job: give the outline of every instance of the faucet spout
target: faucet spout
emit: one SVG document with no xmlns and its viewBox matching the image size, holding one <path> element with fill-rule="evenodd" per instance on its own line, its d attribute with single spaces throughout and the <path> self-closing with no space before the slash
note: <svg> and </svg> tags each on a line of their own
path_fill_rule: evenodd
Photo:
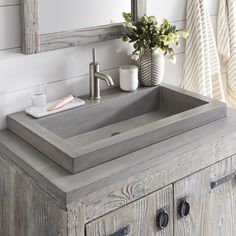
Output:
<svg viewBox="0 0 236 236">
<path fill-rule="evenodd" d="M 104 74 L 103 74 L 99 72 L 95 72 L 95 77 L 97 78 L 105 81 L 108 87 L 110 87 L 114 86 L 114 83 L 112 78 L 111 77 L 111 76 Z"/>
<path fill-rule="evenodd" d="M 93 51 L 93 63 L 92 61 L 89 65 L 90 70 L 89 71 L 89 78 L 90 84 L 89 82 L 90 90 L 90 94 L 89 99 L 94 100 L 99 100 L 101 99 L 100 92 L 100 87 L 99 83 L 100 79 L 105 81 L 108 87 L 110 87 L 114 86 L 114 83 L 111 77 L 108 75 L 101 73 L 100 72 L 99 64 L 100 63 L 96 62 L 96 52 L 94 48 Z"/>
</svg>

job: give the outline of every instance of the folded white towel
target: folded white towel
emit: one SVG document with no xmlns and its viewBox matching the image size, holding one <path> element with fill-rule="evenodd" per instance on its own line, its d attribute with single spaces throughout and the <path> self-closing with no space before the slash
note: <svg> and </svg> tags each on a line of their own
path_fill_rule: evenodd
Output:
<svg viewBox="0 0 236 236">
<path fill-rule="evenodd" d="M 210 97 L 220 100 L 224 100 L 224 96 L 222 83 L 219 58 L 217 50 L 215 38 L 206 0 L 188 0 L 187 5 L 186 28 L 189 33 L 189 36 L 186 42 L 185 58 L 182 81 L 181 82 L 181 87 L 194 92 Z"/>
<path fill-rule="evenodd" d="M 230 106 L 236 107 L 236 0 L 220 0 L 219 3 L 218 26 L 217 40 L 219 54 L 222 55 L 227 71 L 227 94 L 226 98 Z"/>
</svg>

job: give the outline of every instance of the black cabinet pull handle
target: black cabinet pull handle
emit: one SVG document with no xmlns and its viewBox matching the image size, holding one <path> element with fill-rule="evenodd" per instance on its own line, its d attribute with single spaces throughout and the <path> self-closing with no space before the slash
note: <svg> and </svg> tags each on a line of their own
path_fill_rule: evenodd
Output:
<svg viewBox="0 0 236 236">
<path fill-rule="evenodd" d="M 109 236 L 124 236 L 129 234 L 131 230 L 131 228 L 130 223 L 129 225 L 124 228 L 123 228 L 112 234 Z"/>
<path fill-rule="evenodd" d="M 158 230 L 162 230 L 167 227 L 167 226 L 169 222 L 169 214 L 166 210 L 162 209 L 161 209 L 157 211 L 156 219 L 156 223 Z"/>
<path fill-rule="evenodd" d="M 178 205 L 178 207 L 177 211 L 179 215 L 180 218 L 184 218 L 188 216 L 190 212 L 190 204 L 185 200 L 187 199 L 181 199 Z"/>
<path fill-rule="evenodd" d="M 215 181 L 212 181 L 210 184 L 211 189 L 213 189 L 219 186 L 220 185 L 221 185 L 235 178 L 236 176 L 236 172 L 234 172 L 230 174 L 222 177 Z"/>
</svg>

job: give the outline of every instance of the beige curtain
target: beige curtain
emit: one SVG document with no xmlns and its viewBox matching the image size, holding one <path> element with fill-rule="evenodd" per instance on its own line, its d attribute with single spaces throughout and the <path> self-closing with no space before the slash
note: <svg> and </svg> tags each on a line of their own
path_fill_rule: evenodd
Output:
<svg viewBox="0 0 236 236">
<path fill-rule="evenodd" d="M 185 58 L 183 74 L 181 83 L 181 87 L 196 93 L 220 100 L 224 100 L 224 95 L 221 77 L 220 63 L 213 29 L 211 22 L 207 4 L 207 0 L 188 0 L 187 5 L 186 28 L 190 35 L 186 42 Z M 226 0 L 219 0 L 224 1 Z"/>
<path fill-rule="evenodd" d="M 227 74 L 226 77 L 226 99 L 229 105 L 236 108 L 236 0 L 220 0 L 219 3 L 218 25 L 217 36 L 217 42 L 219 54 L 222 56 L 222 61 L 226 69 Z"/>
</svg>

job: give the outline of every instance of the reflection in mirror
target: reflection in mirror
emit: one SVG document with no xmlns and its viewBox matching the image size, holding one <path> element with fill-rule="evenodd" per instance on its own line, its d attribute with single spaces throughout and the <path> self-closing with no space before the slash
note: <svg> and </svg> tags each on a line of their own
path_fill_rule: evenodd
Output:
<svg viewBox="0 0 236 236">
<path fill-rule="evenodd" d="M 79 0 L 21 0 L 21 17 L 22 53 L 29 54 L 59 49 L 80 46 L 90 43 L 98 42 L 115 39 L 122 37 L 124 30 L 122 26 L 123 19 L 122 14 L 124 12 L 131 12 L 133 21 L 135 21 L 146 12 L 146 0 Z"/>
<path fill-rule="evenodd" d="M 131 0 L 85 0 L 39 0 L 39 30 L 40 34 L 46 34 L 77 29 L 80 29 L 105 25 L 116 23 L 120 23 L 124 21 L 122 16 L 122 12 L 131 12 Z"/>
</svg>

